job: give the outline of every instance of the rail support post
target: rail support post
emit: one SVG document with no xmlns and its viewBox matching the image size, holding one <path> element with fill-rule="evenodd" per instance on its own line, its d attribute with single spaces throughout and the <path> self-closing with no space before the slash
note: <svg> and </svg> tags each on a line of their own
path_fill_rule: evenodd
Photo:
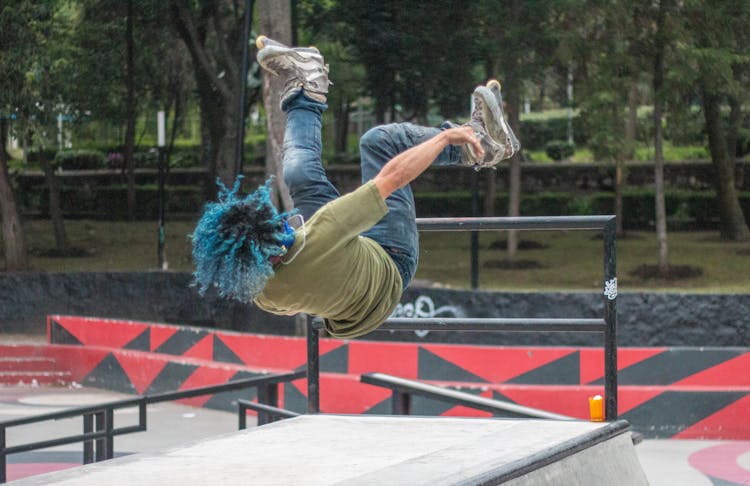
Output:
<svg viewBox="0 0 750 486">
<path fill-rule="evenodd" d="M 307 362 L 308 402 L 307 413 L 312 414 L 316 414 L 320 412 L 319 397 L 320 392 L 319 371 L 319 328 L 315 321 L 321 318 L 308 316 L 307 329 Z"/>
<path fill-rule="evenodd" d="M 264 404 L 276 407 L 278 406 L 278 389 L 276 384 L 266 384 L 258 388 L 258 403 Z M 267 412 L 263 411 L 258 411 L 257 416 L 257 422 L 258 426 L 267 424 L 273 422 L 273 416 Z"/>
<path fill-rule="evenodd" d="M 618 419 L 618 399 L 617 392 L 618 388 L 617 365 L 617 313 L 616 309 L 617 289 L 616 266 L 616 219 L 612 218 L 605 225 L 603 229 L 604 255 L 604 316 L 605 324 L 604 336 L 605 358 L 605 418 L 608 422 Z"/>
<path fill-rule="evenodd" d="M 102 461 L 107 459 L 107 438 L 102 438 L 100 439 L 96 439 L 95 456 L 95 461 L 97 462 Z M 107 426 L 106 421 L 106 416 L 104 411 L 99 411 L 94 414 L 95 420 L 95 429 L 97 432 L 101 432 L 105 430 Z"/>
<path fill-rule="evenodd" d="M 6 469 L 7 465 L 5 449 L 6 447 L 6 436 L 5 427 L 0 427 L 0 483 L 5 483 L 7 479 L 6 474 Z"/>
<path fill-rule="evenodd" d="M 83 464 L 89 464 L 94 462 L 94 441 L 88 440 L 83 442 Z M 94 414 L 83 414 L 83 433 L 86 434 L 92 433 L 94 429 L 93 424 Z"/>
<path fill-rule="evenodd" d="M 410 393 L 399 391 L 394 389 L 392 393 L 392 401 L 391 406 L 393 415 L 410 415 L 411 411 L 412 397 Z"/>
</svg>

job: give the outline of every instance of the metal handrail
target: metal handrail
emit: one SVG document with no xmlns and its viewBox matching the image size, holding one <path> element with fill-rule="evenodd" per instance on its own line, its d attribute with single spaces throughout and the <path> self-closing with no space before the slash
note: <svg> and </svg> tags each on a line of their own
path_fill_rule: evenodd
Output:
<svg viewBox="0 0 750 486">
<path fill-rule="evenodd" d="M 434 385 L 381 373 L 369 373 L 360 375 L 360 382 L 392 389 L 393 394 L 392 399 L 392 412 L 396 415 L 409 415 L 411 411 L 411 395 L 417 395 L 457 405 L 465 406 L 489 412 L 495 414 L 501 413 L 515 417 L 528 417 L 555 420 L 576 420 L 572 417 L 549 412 L 508 402 L 492 399 Z"/>
<path fill-rule="evenodd" d="M 255 387 L 259 397 L 271 401 L 269 410 L 259 410 L 259 423 L 267 423 L 266 413 L 272 416 L 279 415 L 272 410 L 276 404 L 277 393 L 275 388 L 279 383 L 296 380 L 307 376 L 302 369 L 294 372 L 275 374 L 268 374 L 225 383 L 170 392 L 159 393 L 75 408 L 0 422 L 0 483 L 5 483 L 7 479 L 7 456 L 12 454 L 79 442 L 84 442 L 83 464 L 87 464 L 114 457 L 113 444 L 114 436 L 143 431 L 147 431 L 147 420 L 146 405 L 150 404 Z M 6 447 L 6 430 L 11 427 L 32 424 L 52 420 L 58 420 L 78 416 L 83 418 L 83 433 L 69 436 L 17 445 L 10 447 Z M 139 408 L 139 421 L 137 425 L 115 428 L 113 422 L 114 410 L 136 406 Z M 252 407 L 240 408 L 243 416 L 247 408 Z"/>
<path fill-rule="evenodd" d="M 239 412 L 239 420 L 238 425 L 240 430 L 246 429 L 246 410 L 250 409 L 259 412 L 259 417 L 262 412 L 268 419 L 262 421 L 258 418 L 258 425 L 264 425 L 273 421 L 273 417 L 280 418 L 291 418 L 299 416 L 301 414 L 285 409 L 283 409 L 260 403 L 240 399 L 238 400 Z"/>
<path fill-rule="evenodd" d="M 545 331 L 572 332 L 603 332 L 606 325 L 604 319 L 590 318 L 571 319 L 565 318 L 448 318 L 438 317 L 436 318 L 391 318 L 387 320 L 379 327 L 378 331 L 407 330 L 456 331 L 530 332 Z M 323 321 L 315 319 L 312 324 L 314 328 L 320 329 L 324 327 Z"/>
<path fill-rule="evenodd" d="M 603 317 L 598 319 L 554 318 L 435 318 L 425 319 L 389 318 L 375 331 L 409 330 L 518 332 L 542 331 L 553 332 L 594 332 L 603 334 L 605 382 L 605 417 L 608 421 L 617 419 L 617 345 L 616 338 L 617 320 L 616 307 L 617 289 L 616 266 L 616 217 L 612 215 L 596 216 L 503 217 L 484 218 L 480 217 L 462 218 L 417 218 L 417 228 L 421 231 L 479 231 L 502 230 L 601 230 L 603 235 Z M 307 333 L 307 351 L 308 413 L 320 413 L 319 330 L 325 326 L 322 318 L 308 318 Z"/>
<path fill-rule="evenodd" d="M 597 230 L 602 229 L 608 224 L 616 220 L 614 215 L 601 215 L 599 216 L 548 216 L 526 217 L 478 217 L 456 218 L 417 218 L 417 228 L 421 231 L 479 231 L 502 230 Z"/>
</svg>

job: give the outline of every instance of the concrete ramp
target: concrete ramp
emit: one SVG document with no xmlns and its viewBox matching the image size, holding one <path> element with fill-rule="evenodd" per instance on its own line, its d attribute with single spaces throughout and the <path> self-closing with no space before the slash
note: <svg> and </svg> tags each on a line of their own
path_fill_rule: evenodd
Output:
<svg viewBox="0 0 750 486">
<path fill-rule="evenodd" d="M 530 485 L 644 485 L 648 483 L 636 456 L 626 422 L 602 423 L 514 419 L 491 419 L 432 417 L 307 415 L 256 428 L 225 435 L 159 453 L 134 455 L 60 472 L 32 477 L 11 483 L 15 485 L 97 486 L 104 485 L 157 485 L 162 486 L 229 485 L 489 485 L 493 484 Z"/>
</svg>

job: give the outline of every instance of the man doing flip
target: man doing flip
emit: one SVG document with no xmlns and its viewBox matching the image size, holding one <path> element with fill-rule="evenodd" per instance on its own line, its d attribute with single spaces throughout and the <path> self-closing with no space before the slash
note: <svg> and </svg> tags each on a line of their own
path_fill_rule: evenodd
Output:
<svg viewBox="0 0 750 486">
<path fill-rule="evenodd" d="M 202 292 L 214 285 L 222 296 L 253 303 L 267 312 L 289 315 L 302 312 L 323 317 L 330 335 L 340 338 L 355 338 L 374 330 L 390 315 L 414 275 L 418 260 L 418 239 L 414 199 L 409 183 L 432 165 L 463 165 L 488 168 L 514 155 L 521 147 L 503 116 L 499 82 L 493 81 L 474 90 L 472 119 L 461 127 L 446 121 L 440 128 L 429 128 L 406 123 L 378 126 L 367 131 L 359 141 L 362 186 L 342 197 L 328 179 L 322 164 L 321 120 L 329 87 L 328 68 L 317 48 L 291 48 L 261 35 L 256 41 L 260 66 L 286 80 L 280 104 L 287 117 L 283 148 L 283 177 L 296 208 L 290 213 L 278 213 L 270 200 L 270 181 L 245 197 L 238 196 L 239 182 L 230 190 L 223 186 L 217 202 L 208 203 L 192 236 L 195 280 Z M 302 219 L 293 230 L 290 222 L 296 218 Z"/>
</svg>

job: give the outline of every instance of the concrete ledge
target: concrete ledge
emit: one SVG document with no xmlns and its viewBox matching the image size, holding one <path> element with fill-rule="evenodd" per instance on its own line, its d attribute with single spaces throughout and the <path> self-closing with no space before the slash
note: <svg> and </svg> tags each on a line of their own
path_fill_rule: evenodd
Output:
<svg viewBox="0 0 750 486">
<path fill-rule="evenodd" d="M 648 484 L 622 422 L 613 424 L 522 420 L 306 415 L 246 431 L 226 435 L 160 453 L 135 455 L 62 472 L 38 476 L 17 482 L 18 486 L 129 484 L 157 485 L 215 485 L 341 484 L 362 485 L 399 484 L 422 485 L 492 484 L 516 476 L 510 484 L 527 485 L 562 484 L 612 484 L 640 486 Z"/>
</svg>

